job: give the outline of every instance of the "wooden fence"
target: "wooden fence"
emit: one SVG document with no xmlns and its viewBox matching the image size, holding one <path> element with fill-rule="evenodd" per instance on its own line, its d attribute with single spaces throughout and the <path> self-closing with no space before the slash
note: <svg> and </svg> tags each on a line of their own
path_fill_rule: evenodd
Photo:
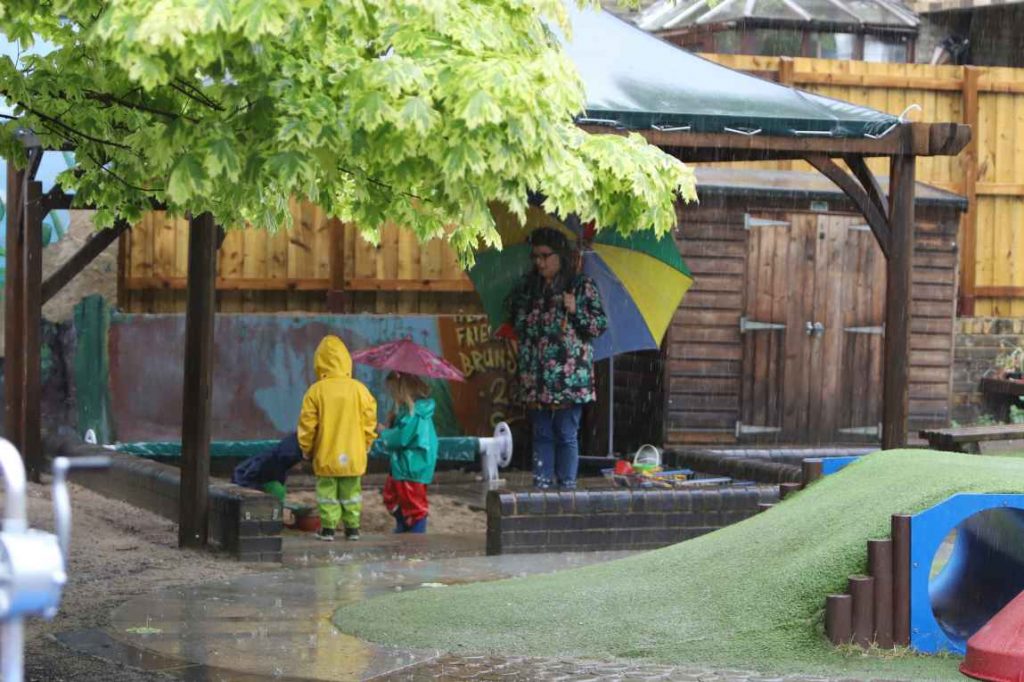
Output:
<svg viewBox="0 0 1024 682">
<path fill-rule="evenodd" d="M 355 227 L 328 218 L 317 207 L 307 203 L 292 202 L 293 229 L 274 233 L 251 229 L 229 230 L 219 251 L 218 274 L 218 310 L 222 312 L 270 312 L 291 310 L 390 313 L 443 313 L 478 312 L 479 306 L 471 284 L 446 244 L 437 240 L 421 245 L 413 234 L 391 225 L 383 231 L 379 248 L 360 238 Z M 152 212 L 122 238 L 119 268 L 119 303 L 122 309 L 138 312 L 176 312 L 184 309 L 187 257 L 187 220 L 171 218 L 161 212 Z"/>
<path fill-rule="evenodd" d="M 960 237 L 961 314 L 983 316 L 1024 316 L 1024 69 L 894 64 L 709 54 L 704 56 L 719 63 L 810 91 L 899 115 L 915 103 L 922 109 L 907 113 L 912 121 L 962 121 L 974 127 L 971 145 L 958 157 L 935 157 L 918 159 L 917 180 L 966 196 L 971 206 L 963 220 Z M 796 162 L 753 164 L 775 168 L 807 168 Z M 888 173 L 881 161 L 871 166 L 876 173 Z"/>
<path fill-rule="evenodd" d="M 969 148 L 958 157 L 921 158 L 917 166 L 918 180 L 967 196 L 972 206 L 964 218 L 960 236 L 962 312 L 967 315 L 1024 316 L 1024 69 L 917 65 L 725 55 L 705 55 L 722 64 L 815 92 L 899 115 L 914 103 L 922 108 L 907 115 L 915 121 L 967 121 L 976 132 Z M 362 312 L 477 312 L 477 301 L 452 252 L 441 242 L 419 245 L 411 234 L 391 227 L 384 231 L 380 250 L 358 239 L 356 229 L 325 218 L 315 206 L 294 204 L 295 230 L 272 235 L 250 230 L 229 233 L 220 253 L 219 310 L 226 311 L 322 310 L 331 298 L 332 309 Z M 120 274 L 121 306 L 134 312 L 183 310 L 187 225 L 154 212 L 123 241 Z M 801 162 L 771 162 L 756 166 L 806 170 Z M 879 162 L 872 170 L 884 174 L 888 170 Z"/>
</svg>

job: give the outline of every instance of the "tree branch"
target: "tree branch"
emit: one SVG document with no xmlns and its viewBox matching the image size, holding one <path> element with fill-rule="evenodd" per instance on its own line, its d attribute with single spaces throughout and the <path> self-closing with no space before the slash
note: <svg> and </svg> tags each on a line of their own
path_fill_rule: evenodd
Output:
<svg viewBox="0 0 1024 682">
<path fill-rule="evenodd" d="M 113 141 L 102 139 L 80 131 L 72 127 L 60 120 L 38 111 L 26 105 L 22 102 L 18 101 L 16 104 L 24 110 L 32 114 L 45 122 L 51 123 L 64 131 L 65 136 L 69 135 L 74 136 L 99 144 L 116 147 L 121 149 L 130 150 L 131 148 L 127 145 Z M 0 96 L 7 94 L 0 92 Z"/>
<path fill-rule="evenodd" d="M 140 187 L 133 185 L 97 159 L 92 155 L 87 153 L 86 156 L 100 169 L 108 174 L 127 188 L 147 194 L 154 194 L 165 190 L 162 188 L 150 188 Z"/>
<path fill-rule="evenodd" d="M 224 108 L 218 103 L 213 100 L 187 82 L 177 80 L 168 84 L 175 90 L 207 107 L 216 111 L 223 112 Z"/>
<path fill-rule="evenodd" d="M 104 103 L 109 105 L 116 104 L 132 109 L 174 120 L 179 118 L 183 118 L 193 123 L 198 123 L 199 119 L 182 114 L 162 110 L 139 103 L 134 103 L 111 94 L 92 91 L 86 91 L 86 95 L 87 99 Z"/>
</svg>

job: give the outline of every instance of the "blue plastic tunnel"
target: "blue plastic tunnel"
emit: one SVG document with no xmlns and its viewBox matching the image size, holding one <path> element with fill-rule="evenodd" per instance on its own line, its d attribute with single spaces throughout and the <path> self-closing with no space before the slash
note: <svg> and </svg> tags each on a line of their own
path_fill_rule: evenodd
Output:
<svg viewBox="0 0 1024 682">
<path fill-rule="evenodd" d="M 967 640 L 1024 589 L 1024 495 L 960 494 L 912 518 L 911 534 L 911 644 L 918 651 L 933 653 L 945 650 L 965 653 Z M 955 529 L 955 538 L 946 563 L 937 574 L 931 576 L 934 557 L 942 550 L 946 538 Z"/>
</svg>

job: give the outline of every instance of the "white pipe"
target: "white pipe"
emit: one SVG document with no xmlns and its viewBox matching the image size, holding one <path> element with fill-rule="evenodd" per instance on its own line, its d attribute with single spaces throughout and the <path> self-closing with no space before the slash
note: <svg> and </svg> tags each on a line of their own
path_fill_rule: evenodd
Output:
<svg viewBox="0 0 1024 682">
<path fill-rule="evenodd" d="M 23 620 L 20 615 L 9 619 L 0 624 L 0 667 L 3 682 L 23 682 L 23 657 L 24 641 Z"/>
<path fill-rule="evenodd" d="M 25 471 L 21 456 L 12 443 L 0 437 L 0 468 L 6 481 L 5 488 L 6 500 L 4 522 L 4 532 L 20 533 L 27 529 L 26 493 L 27 487 Z"/>
</svg>

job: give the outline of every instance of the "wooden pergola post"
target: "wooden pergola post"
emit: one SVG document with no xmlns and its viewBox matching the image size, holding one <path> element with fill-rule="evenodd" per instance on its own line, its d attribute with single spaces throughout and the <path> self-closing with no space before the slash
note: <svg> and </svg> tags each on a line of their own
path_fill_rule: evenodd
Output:
<svg viewBox="0 0 1024 682">
<path fill-rule="evenodd" d="M 892 156 L 890 162 L 889 221 L 890 233 L 889 252 L 887 258 L 887 273 L 885 327 L 883 358 L 883 388 L 882 449 L 905 447 L 907 440 L 909 405 L 909 363 L 912 292 L 912 267 L 915 225 L 915 155 Z"/>
<path fill-rule="evenodd" d="M 181 477 L 179 519 L 179 547 L 204 547 L 207 543 L 209 466 L 210 452 L 215 305 L 216 255 L 218 232 L 211 213 L 190 217 L 183 396 Z"/>
<path fill-rule="evenodd" d="M 44 216 L 41 183 L 33 181 L 44 151 L 38 147 L 30 147 L 28 156 L 29 164 L 26 169 L 18 169 L 8 160 L 7 167 L 8 216 L 6 242 L 7 267 L 5 289 L 5 432 L 7 437 L 20 451 L 30 479 L 39 483 L 42 464 L 41 439 L 41 353 L 42 261 L 41 222 Z"/>
</svg>

